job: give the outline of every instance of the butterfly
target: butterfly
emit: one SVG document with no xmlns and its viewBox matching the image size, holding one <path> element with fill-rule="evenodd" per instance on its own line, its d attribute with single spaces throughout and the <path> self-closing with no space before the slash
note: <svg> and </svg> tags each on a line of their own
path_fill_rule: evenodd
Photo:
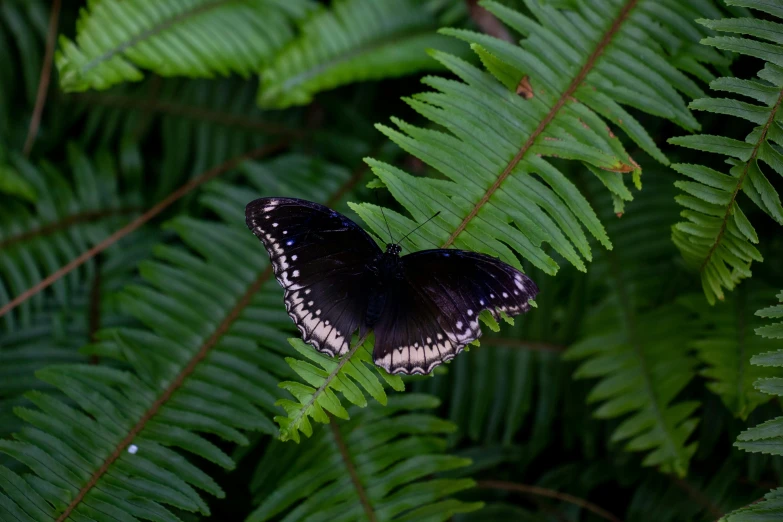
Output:
<svg viewBox="0 0 783 522">
<path fill-rule="evenodd" d="M 497 319 L 501 312 L 511 316 L 528 311 L 538 289 L 534 282 L 518 270 L 494 257 L 469 251 L 453 249 L 424 250 L 402 256 L 399 243 L 389 243 L 383 252 L 368 233 L 347 217 L 323 205 L 300 199 L 273 197 L 254 200 L 246 206 L 246 224 L 262 242 L 269 254 L 276 279 L 283 288 L 286 310 L 307 342 L 320 352 L 335 357 L 347 353 L 352 335 L 358 329 L 361 336 L 373 329 L 375 335 L 373 362 L 390 373 L 426 374 L 439 364 L 452 359 L 481 335 L 478 316 L 482 310 L 488 310 Z"/>
</svg>

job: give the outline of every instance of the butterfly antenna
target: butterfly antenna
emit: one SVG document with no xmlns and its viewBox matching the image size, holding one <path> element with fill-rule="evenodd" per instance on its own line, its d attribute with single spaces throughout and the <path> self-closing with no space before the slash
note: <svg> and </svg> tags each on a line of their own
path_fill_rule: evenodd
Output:
<svg viewBox="0 0 783 522">
<path fill-rule="evenodd" d="M 442 212 L 438 211 L 432 216 L 424 222 L 420 224 L 402 238 L 397 244 L 401 244 L 407 237 L 427 223 L 436 217 Z"/>
<path fill-rule="evenodd" d="M 375 197 L 377 206 L 379 206 L 380 210 L 381 210 L 382 216 L 387 227 L 387 230 L 389 234 L 390 241 L 392 244 L 395 243 L 392 236 L 388 222 L 385 217 L 384 211 L 383 207 L 379 204 L 379 199 L 377 193 L 375 193 Z"/>
</svg>

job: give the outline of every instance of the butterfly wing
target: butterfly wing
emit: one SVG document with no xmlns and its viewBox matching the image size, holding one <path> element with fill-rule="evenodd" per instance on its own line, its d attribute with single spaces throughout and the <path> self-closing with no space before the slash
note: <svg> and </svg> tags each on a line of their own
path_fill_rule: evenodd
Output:
<svg viewBox="0 0 783 522">
<path fill-rule="evenodd" d="M 246 224 L 263 243 L 270 256 L 275 276 L 285 291 L 284 297 L 286 310 L 302 334 L 304 340 L 320 351 L 333 357 L 348 352 L 351 336 L 363 320 L 367 305 L 366 288 L 371 285 L 373 276 L 368 267 L 382 252 L 369 235 L 350 219 L 320 204 L 294 198 L 260 198 L 248 204 L 246 210 Z"/>
<path fill-rule="evenodd" d="M 536 296 L 538 289 L 534 282 L 515 268 L 493 257 L 473 252 L 450 249 L 440 249 L 416 252 L 402 258 L 404 277 L 395 287 L 385 311 L 375 329 L 374 362 L 391 373 L 427 374 L 436 366 L 455 357 L 468 344 L 481 336 L 478 318 L 480 312 L 487 308 L 497 320 L 501 311 L 511 316 L 527 312 L 530 307 L 528 300 Z"/>
</svg>

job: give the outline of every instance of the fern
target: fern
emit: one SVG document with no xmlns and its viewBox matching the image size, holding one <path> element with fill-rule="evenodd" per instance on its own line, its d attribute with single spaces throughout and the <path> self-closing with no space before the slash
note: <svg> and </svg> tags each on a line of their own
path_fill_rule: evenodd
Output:
<svg viewBox="0 0 783 522">
<path fill-rule="evenodd" d="M 262 107 L 282 109 L 294 105 L 308 104 L 315 93 L 359 80 L 368 80 L 408 74 L 438 65 L 426 55 L 425 49 L 450 47 L 451 40 L 437 34 L 438 14 L 420 0 L 338 0 L 328 8 L 318 9 L 302 26 L 302 35 L 286 47 L 261 73 L 262 80 L 257 103 Z"/>
<path fill-rule="evenodd" d="M 740 434 L 734 446 L 747 451 L 775 455 L 783 455 L 783 417 L 779 417 L 746 430 Z M 773 520 L 783 517 L 783 505 L 781 499 L 783 488 L 778 488 L 768 493 L 762 501 L 730 513 L 723 520 L 727 522 L 752 522 L 760 520 Z M 756 335 L 773 340 L 780 349 L 755 355 L 751 358 L 751 364 L 777 370 L 783 366 L 780 361 L 783 354 L 783 322 L 777 322 L 756 328 Z M 771 395 L 781 396 L 783 377 L 766 377 L 756 381 L 755 386 L 758 391 Z M 755 315 L 769 319 L 783 319 L 783 290 L 777 296 L 779 304 L 758 310 Z M 776 14 L 783 15 L 778 7 Z"/>
<path fill-rule="evenodd" d="M 588 404 L 600 403 L 593 414 L 600 419 L 623 418 L 611 436 L 611 442 L 624 443 L 625 450 L 646 452 L 642 465 L 658 467 L 663 472 L 685 476 L 697 443 L 688 440 L 699 422 L 693 415 L 700 403 L 694 401 L 677 401 L 677 397 L 695 375 L 696 361 L 686 348 L 693 335 L 684 307 L 671 302 L 665 291 L 667 284 L 676 285 L 677 275 L 667 261 L 675 255 L 675 249 L 666 239 L 666 232 L 675 217 L 670 206 L 660 205 L 661 200 L 671 200 L 670 185 L 661 173 L 655 173 L 656 178 L 630 207 L 627 214 L 609 224 L 609 230 L 618 245 L 617 250 L 604 253 L 596 264 L 596 281 L 609 292 L 598 305 L 589 305 L 579 340 L 564 353 L 565 360 L 583 360 L 574 373 L 575 378 L 599 378 L 587 397 Z M 603 195 L 597 201 L 604 214 L 611 214 L 609 203 Z M 594 199 L 596 183 L 586 186 L 587 193 Z"/>
<path fill-rule="evenodd" d="M 60 40 L 60 49 L 55 58 L 62 88 L 67 91 L 83 91 L 89 89 L 104 89 L 121 82 L 138 81 L 143 78 L 142 68 L 164 76 L 210 77 L 238 73 L 246 77 L 253 73 L 293 36 L 292 21 L 302 17 L 313 5 L 307 0 L 169 0 L 151 3 L 144 0 L 123 1 L 113 0 L 92 0 L 82 12 L 78 23 L 75 42 L 63 36 Z"/>
<path fill-rule="evenodd" d="M 753 318 L 749 310 L 758 309 L 761 302 L 769 301 L 764 293 L 745 291 L 741 289 L 735 297 L 724 304 L 711 308 L 699 295 L 681 299 L 685 305 L 697 314 L 699 327 L 702 333 L 699 339 L 692 343 L 699 357 L 707 366 L 700 373 L 709 380 L 708 389 L 720 396 L 725 405 L 734 415 L 744 419 L 760 404 L 768 401 L 770 397 L 754 388 L 754 382 L 770 374 L 770 370 L 750 364 L 751 358 L 774 348 L 775 342 L 756 336 L 753 331 Z"/>
<path fill-rule="evenodd" d="M 690 79 L 666 63 L 666 48 L 660 42 L 670 37 L 681 43 L 687 37 L 645 28 L 648 12 L 661 4 L 657 1 L 607 2 L 605 11 L 613 14 L 604 25 L 583 35 L 594 8 L 590 2 L 575 2 L 577 8 L 566 15 L 532 0 L 525 5 L 543 22 L 538 23 L 517 12 L 491 2 L 483 4 L 511 26 L 528 36 L 519 47 L 479 33 L 448 29 L 442 31 L 469 41 L 488 73 L 455 56 L 437 50 L 432 55 L 460 81 L 430 76 L 422 81 L 437 90 L 406 99 L 409 105 L 443 130 L 416 127 L 395 118 L 398 131 L 380 124 L 378 128 L 393 141 L 440 173 L 442 178 L 416 177 L 376 159 L 366 160 L 379 180 L 374 186 L 385 186 L 413 219 L 392 210 L 384 211 L 393 237 L 401 237 L 439 211 L 440 215 L 422 227 L 402 248 L 454 247 L 491 254 L 521 269 L 518 255 L 546 274 L 554 275 L 560 266 L 549 254 L 548 247 L 583 272 L 587 270 L 585 262 L 593 259 L 585 229 L 606 248 L 611 248 L 610 239 L 592 207 L 573 182 L 546 157 L 580 160 L 610 193 L 617 213 L 632 196 L 626 184 L 631 176 L 639 188 L 641 169 L 607 127 L 604 117 L 621 128 L 655 158 L 667 161 L 638 123 L 620 103 L 658 115 L 663 114 L 686 128 L 696 128 L 697 123 L 670 82 L 685 93 L 701 92 Z M 388 234 L 380 207 L 364 203 L 351 207 L 380 238 Z M 617 76 L 616 61 L 623 62 L 628 48 L 649 58 L 634 75 Z M 687 16 L 693 12 L 667 0 L 666 5 L 676 21 L 692 29 L 690 36 L 695 39 L 699 34 Z M 662 460 L 673 459 L 679 472 L 685 472 L 687 452 L 670 445 L 671 452 Z M 531 85 L 532 97 L 520 96 L 515 89 L 523 78 Z M 653 89 L 641 78 L 667 78 Z M 543 24 L 559 24 L 556 34 Z M 722 58 L 715 52 L 709 58 L 721 63 Z M 580 35 L 571 43 L 563 35 Z M 682 370 L 691 376 L 691 365 Z M 666 444 L 684 443 L 670 439 Z"/>
<path fill-rule="evenodd" d="M 19 156 L 12 156 L 9 168 L 22 177 L 34 196 L 34 211 L 17 199 L 9 199 L 0 208 L 0 302 L 5 303 L 40 281 L 45 274 L 50 274 L 75 257 L 78 252 L 86 250 L 103 239 L 130 215 L 137 211 L 138 199 L 132 192 L 121 198 L 118 194 L 115 163 L 105 150 L 98 154 L 95 162 L 90 162 L 76 146 L 70 146 L 68 152 L 74 183 L 51 165 L 45 163 L 39 169 Z M 42 307 L 46 298 L 42 293 L 21 305 L 14 313 L 3 315 L 0 321 L 9 332 L 28 325 L 34 320 L 34 312 Z M 77 271 L 53 284 L 52 291 L 60 305 L 66 305 L 73 290 L 79 287 L 80 282 L 91 279 L 95 271 L 94 264 L 88 263 L 81 272 Z"/>
<path fill-rule="evenodd" d="M 313 429 L 308 420 L 311 416 L 316 422 L 329 423 L 327 412 L 341 419 L 349 419 L 348 413 L 342 406 L 334 391 L 340 391 L 349 402 L 364 408 L 367 404 L 365 395 L 357 385 L 359 385 L 378 402 L 385 405 L 387 398 L 381 383 L 371 370 L 375 369 L 397 392 L 405 389 L 401 377 L 387 374 L 375 367 L 371 355 L 363 343 L 356 342 L 352 351 L 338 361 L 318 353 L 297 338 L 288 340 L 298 353 L 319 366 L 293 358 L 285 359 L 291 367 L 303 380 L 319 387 L 288 381 L 280 383 L 280 387 L 288 391 L 296 398 L 298 402 L 282 399 L 276 403 L 285 409 L 288 417 L 279 416 L 274 419 L 280 424 L 280 436 L 282 440 L 292 439 L 299 443 L 299 432 L 312 437 Z"/>
<path fill-rule="evenodd" d="M 28 119 L 30 108 L 34 103 L 40 72 L 40 63 L 43 52 L 43 43 L 46 32 L 46 18 L 47 4 L 41 0 L 9 0 L 0 4 L 0 56 L 4 57 L 0 66 L 0 143 L 17 143 L 21 145 L 25 130 L 20 121 Z"/>
<path fill-rule="evenodd" d="M 255 499 L 261 505 L 248 517 L 247 522 L 260 522 L 272 519 L 295 521 L 328 519 L 343 520 L 448 520 L 453 514 L 477 510 L 483 504 L 461 502 L 447 497 L 475 485 L 472 479 L 429 478 L 433 475 L 463 467 L 471 462 L 467 459 L 444 454 L 447 446 L 444 435 L 453 431 L 455 426 L 424 411 L 435 408 L 440 402 L 433 397 L 419 394 L 407 394 L 390 397 L 386 407 L 374 406 L 352 412 L 352 420 L 345 422 L 330 420 L 330 430 L 322 430 L 310 439 L 294 455 L 273 443 L 260 462 L 252 484 Z M 270 470 L 285 470 L 281 474 Z"/>
<path fill-rule="evenodd" d="M 17 408 L 16 413 L 26 421 L 13 440 L 0 440 L 0 451 L 14 457 L 32 471 L 23 477 L 59 518 L 92 518 L 99 512 L 169 521 L 178 520 L 166 506 L 207 515 L 210 509 L 194 488 L 222 497 L 223 493 L 215 481 L 171 448 L 176 447 L 228 469 L 235 467 L 231 457 L 201 434 L 210 433 L 232 443 L 245 444 L 249 441 L 243 431 L 254 430 L 274 434 L 277 430 L 270 418 L 281 392 L 275 383 L 293 374 L 276 348 L 282 345 L 291 322 L 280 308 L 280 292 L 253 237 L 243 228 L 242 209 L 255 192 L 222 183 L 211 183 L 202 202 L 228 223 L 208 222 L 181 215 L 168 224 L 187 247 L 161 245 L 155 249 L 156 257 L 139 266 L 146 284 L 131 286 L 118 297 L 125 312 L 139 320 L 140 327 L 112 327 L 97 333 L 98 342 L 85 348 L 82 353 L 117 360 L 122 366 L 54 365 L 38 372 L 38 376 L 70 398 L 69 404 L 48 393 L 32 392 L 26 396 L 37 408 Z M 298 160 L 285 158 L 274 163 L 271 172 L 258 169 L 250 177 L 257 191 L 284 170 L 289 191 L 317 200 L 324 188 L 314 179 L 292 170 Z M 13 483 L 1 483 L 0 503 L 27 511 L 11 499 L 16 498 Z M 347 172 L 334 170 L 331 183 L 350 180 Z M 312 164 L 299 161 L 298 168 L 313 172 Z M 214 284 L 218 273 L 222 283 Z M 247 261 L 237 266 L 236 259 Z"/>
<path fill-rule="evenodd" d="M 730 98 L 700 98 L 691 103 L 691 108 L 744 119 L 756 125 L 743 141 L 721 136 L 700 135 L 671 138 L 670 143 L 727 157 L 728 174 L 705 166 L 692 164 L 677 164 L 672 167 L 691 180 L 676 182 L 684 193 L 676 199 L 685 209 L 681 214 L 687 220 L 674 225 L 672 237 L 689 265 L 699 271 L 704 292 L 710 304 L 724 299 L 724 289 L 731 290 L 743 279 L 750 276 L 752 261 L 762 261 L 762 256 L 754 245 L 759 241 L 757 233 L 739 205 L 738 198 L 740 190 L 758 207 L 778 223 L 783 225 L 783 208 L 778 194 L 763 171 L 762 164 L 783 175 L 783 166 L 777 146 L 783 144 L 780 126 L 776 118 L 783 96 L 783 61 L 780 57 L 783 26 L 776 22 L 739 18 L 716 20 L 699 20 L 705 26 L 725 32 L 738 33 L 745 37 L 721 36 L 704 39 L 706 45 L 759 58 L 767 62 L 758 75 L 760 81 L 724 77 L 712 81 L 712 90 L 742 95 L 758 103 L 750 103 Z M 775 15 L 781 14 L 773 4 L 749 0 L 729 0 L 728 4 L 749 7 Z M 775 42 L 770 44 L 749 37 Z"/>
</svg>

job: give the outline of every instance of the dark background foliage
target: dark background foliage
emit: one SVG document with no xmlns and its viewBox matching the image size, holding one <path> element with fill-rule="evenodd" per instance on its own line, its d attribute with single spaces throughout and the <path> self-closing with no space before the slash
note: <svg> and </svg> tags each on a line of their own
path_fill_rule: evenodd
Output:
<svg viewBox="0 0 783 522">
<path fill-rule="evenodd" d="M 781 475 L 780 366 L 783 266 L 781 189 L 783 132 L 778 111 L 783 91 L 783 7 L 755 0 L 510 0 L 484 3 L 456 0 L 241 0 L 87 1 L 0 0 L 0 520 L 319 520 L 742 521 L 783 519 L 776 497 Z M 536 308 L 512 324 L 486 324 L 481 342 L 429 376 L 393 377 L 374 367 L 364 346 L 342 367 L 298 340 L 261 247 L 244 226 L 244 204 L 262 195 L 289 195 L 329 204 L 385 239 L 381 205 L 397 237 L 439 210 L 443 213 L 403 246 L 406 251 L 448 245 L 491 253 L 523 268 L 541 289 Z"/>
</svg>

